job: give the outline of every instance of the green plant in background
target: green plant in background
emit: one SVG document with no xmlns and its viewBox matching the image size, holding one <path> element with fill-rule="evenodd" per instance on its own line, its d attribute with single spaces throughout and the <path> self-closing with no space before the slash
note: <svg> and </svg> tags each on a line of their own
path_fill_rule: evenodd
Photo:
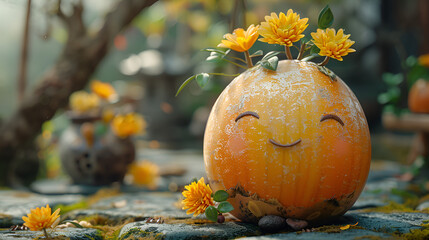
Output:
<svg viewBox="0 0 429 240">
<path fill-rule="evenodd" d="M 404 91 L 403 85 L 406 84 L 405 91 L 409 91 L 414 83 L 419 79 L 423 79 L 429 82 L 429 54 L 426 54 L 419 57 L 409 56 L 404 62 L 403 67 L 406 73 L 405 78 L 403 73 L 394 74 L 392 73 L 385 73 L 382 75 L 382 79 L 386 86 L 386 91 L 378 95 L 378 102 L 383 105 L 385 105 L 383 111 L 393 113 L 396 115 L 400 115 L 404 113 L 408 113 L 409 109 L 401 108 L 401 100 L 403 99 Z"/>
<path fill-rule="evenodd" d="M 409 111 L 405 109 L 401 109 L 399 106 L 401 97 L 401 92 L 400 85 L 404 80 L 403 74 L 384 73 L 382 76 L 382 80 L 386 85 L 386 92 L 384 92 L 378 95 L 378 101 L 380 104 L 385 105 L 383 111 L 386 112 L 395 113 L 393 114 L 399 115 L 405 112 Z"/>
<path fill-rule="evenodd" d="M 428 81 L 429 81 L 429 54 L 425 54 L 417 58 L 415 56 L 411 56 L 407 58 L 404 65 L 408 71 L 407 74 L 407 84 L 408 88 L 412 88 L 410 87 L 419 79 L 424 79 Z"/>
</svg>

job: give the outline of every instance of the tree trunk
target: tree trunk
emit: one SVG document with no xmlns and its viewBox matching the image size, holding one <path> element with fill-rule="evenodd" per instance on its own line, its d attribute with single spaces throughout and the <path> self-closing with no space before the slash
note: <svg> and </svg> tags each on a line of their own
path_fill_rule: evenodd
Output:
<svg viewBox="0 0 429 240">
<path fill-rule="evenodd" d="M 9 176 L 14 175 L 15 169 L 11 169 L 12 164 L 22 147 L 34 142 L 34 139 L 40 131 L 42 124 L 46 121 L 51 119 L 59 109 L 63 108 L 67 105 L 69 96 L 75 91 L 83 89 L 98 65 L 108 52 L 109 47 L 115 36 L 119 33 L 144 9 L 150 6 L 158 0 L 122 0 L 105 18 L 104 24 L 97 34 L 93 37 L 88 36 L 82 20 L 83 5 L 79 3 L 73 7 L 73 15 L 67 16 L 62 12 L 60 6 L 57 14 L 64 22 L 68 32 L 68 39 L 64 46 L 63 52 L 55 64 L 44 76 L 40 84 L 29 94 L 24 98 L 17 110 L 0 128 L 0 185 L 5 184 L 11 185 Z"/>
</svg>

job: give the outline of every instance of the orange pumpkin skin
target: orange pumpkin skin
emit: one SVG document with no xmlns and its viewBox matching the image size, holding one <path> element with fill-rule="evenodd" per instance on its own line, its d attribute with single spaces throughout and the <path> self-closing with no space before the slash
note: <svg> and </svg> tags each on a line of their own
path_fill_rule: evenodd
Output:
<svg viewBox="0 0 429 240">
<path fill-rule="evenodd" d="M 334 81 L 320 71 L 314 63 L 295 60 L 284 60 L 279 62 L 277 71 L 271 71 L 258 66 L 248 70 L 233 80 L 220 95 L 212 109 L 206 128 L 204 140 L 204 158 L 207 176 L 214 191 L 222 189 L 227 190 L 231 197 L 228 201 L 236 208 L 231 213 L 242 221 L 255 222 L 264 215 L 272 214 L 290 218 L 301 219 L 311 222 L 318 222 L 330 219 L 343 214 L 354 204 L 364 187 L 369 171 L 371 155 L 370 134 L 364 113 L 356 97 L 341 79 Z M 342 121 L 344 126 L 330 117 L 321 122 L 322 116 L 335 113 Z M 247 111 L 254 111 L 259 117 L 247 115 L 235 121 L 238 115 Z M 282 147 L 272 144 L 272 140 L 281 144 L 296 143 L 289 147 Z"/>
<path fill-rule="evenodd" d="M 410 111 L 418 113 L 429 113 L 429 82 L 422 79 L 418 79 L 412 86 L 409 92 L 408 99 L 408 104 Z"/>
</svg>

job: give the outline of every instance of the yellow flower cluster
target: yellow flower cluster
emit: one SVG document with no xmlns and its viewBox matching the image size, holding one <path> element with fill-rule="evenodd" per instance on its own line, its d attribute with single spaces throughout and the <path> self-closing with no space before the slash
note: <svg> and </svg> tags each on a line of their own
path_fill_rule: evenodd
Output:
<svg viewBox="0 0 429 240">
<path fill-rule="evenodd" d="M 263 37 L 258 41 L 266 42 L 270 44 L 275 44 L 284 45 L 286 48 L 286 53 L 289 59 L 292 59 L 290 52 L 289 47 L 293 46 L 293 43 L 298 41 L 305 36 L 303 33 L 308 26 L 308 18 L 302 18 L 290 8 L 285 15 L 282 11 L 278 16 L 275 12 L 265 18 L 265 22 L 262 22 L 260 26 L 250 25 L 246 31 L 240 28 L 235 29 L 232 34 L 225 34 L 224 38 L 218 46 L 219 47 L 228 48 L 240 52 L 245 52 L 247 57 L 246 61 L 249 61 L 248 55 L 248 51 L 256 41 L 259 35 Z M 341 28 L 337 33 L 334 29 L 327 28 L 326 30 L 318 29 L 316 33 L 311 33 L 313 38 L 312 42 L 320 49 L 319 55 L 324 56 L 342 61 L 342 57 L 356 51 L 350 47 L 356 42 L 349 40 L 350 34 L 347 36 Z M 253 65 L 248 63 L 248 67 Z"/>
<path fill-rule="evenodd" d="M 276 13 L 271 13 L 271 16 L 265 16 L 265 22 L 261 22 L 261 27 L 259 31 L 260 35 L 265 37 L 259 40 L 271 44 L 277 44 L 284 45 L 289 47 L 293 45 L 293 43 L 298 41 L 305 36 L 302 32 L 307 28 L 308 24 L 308 18 L 300 19 L 300 14 L 294 13 L 292 9 L 289 9 L 286 16 L 282 11 L 278 17 Z"/>
<path fill-rule="evenodd" d="M 132 183 L 136 184 L 137 185 L 141 185 L 146 186 L 152 189 L 156 188 L 157 183 L 159 176 L 159 166 L 151 162 L 147 161 L 143 161 L 138 163 L 134 163 L 129 166 L 129 170 L 128 172 L 130 176 L 131 174 L 132 179 Z"/>
<path fill-rule="evenodd" d="M 336 33 L 335 29 L 329 28 L 325 30 L 317 29 L 317 33 L 310 33 L 314 40 L 313 39 L 314 44 L 320 49 L 319 55 L 333 58 L 338 60 L 343 61 L 342 57 L 348 55 L 348 53 L 355 52 L 355 49 L 350 48 L 355 42 L 348 39 L 350 36 L 350 34 L 346 35 L 343 33 L 343 29 L 341 29 Z"/>
<path fill-rule="evenodd" d="M 60 209 L 58 209 L 53 213 L 51 215 L 51 209 L 48 204 L 46 207 L 37 208 L 35 209 L 31 209 L 31 213 L 27 214 L 28 215 L 21 218 L 25 221 L 24 225 L 29 228 L 33 231 L 39 231 L 48 228 L 55 228 L 58 224 L 60 220 L 60 214 L 59 216 Z"/>
<path fill-rule="evenodd" d="M 70 96 L 69 103 L 71 110 L 78 113 L 87 113 L 96 110 L 99 106 L 100 105 L 98 96 L 97 95 L 92 93 L 88 93 L 84 91 L 78 91 L 76 92 L 75 92 Z"/>
<path fill-rule="evenodd" d="M 183 210 L 188 209 L 187 214 L 192 214 L 197 217 L 198 215 L 204 213 L 207 207 L 215 205 L 211 196 L 212 195 L 212 191 L 209 185 L 204 182 L 203 176 L 198 182 L 193 182 L 185 187 L 185 191 L 182 192 L 182 195 L 186 198 L 182 202 L 183 206 Z"/>
<path fill-rule="evenodd" d="M 123 138 L 129 137 L 129 136 L 137 134 L 142 134 L 146 126 L 146 123 L 142 116 L 136 113 L 129 113 L 125 115 L 118 115 L 114 117 L 111 123 L 111 127 L 113 131 L 118 137 Z"/>
</svg>

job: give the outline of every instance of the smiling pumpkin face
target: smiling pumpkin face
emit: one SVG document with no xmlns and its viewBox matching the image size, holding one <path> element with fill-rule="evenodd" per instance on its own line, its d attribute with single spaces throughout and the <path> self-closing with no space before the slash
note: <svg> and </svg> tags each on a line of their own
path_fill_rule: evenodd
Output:
<svg viewBox="0 0 429 240">
<path fill-rule="evenodd" d="M 345 213 L 354 203 L 363 189 L 369 170 L 371 152 L 370 147 L 370 136 L 365 116 L 357 99 L 339 77 L 335 82 L 318 70 L 314 63 L 286 60 L 280 61 L 276 72 L 270 71 L 258 66 L 245 72 L 232 81 L 219 97 L 212 110 L 206 128 L 204 143 L 204 157 L 208 178 L 215 191 L 221 189 L 227 190 L 231 197 L 230 202 L 235 208 L 232 214 L 243 221 L 254 222 L 264 215 L 271 214 L 311 221 L 325 220 Z"/>
</svg>

